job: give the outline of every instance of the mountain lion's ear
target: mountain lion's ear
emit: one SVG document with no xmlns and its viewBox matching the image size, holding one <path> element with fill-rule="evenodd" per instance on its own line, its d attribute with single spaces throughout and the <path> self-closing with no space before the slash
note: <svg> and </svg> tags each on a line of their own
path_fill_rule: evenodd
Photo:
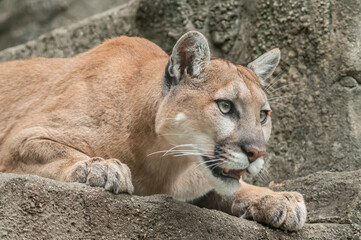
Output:
<svg viewBox="0 0 361 240">
<path fill-rule="evenodd" d="M 163 87 L 168 88 L 163 90 L 169 90 L 171 86 L 177 85 L 182 78 L 183 74 L 187 74 L 192 77 L 197 77 L 203 70 L 210 60 L 210 50 L 206 38 L 200 33 L 196 31 L 190 31 L 182 36 L 177 42 L 174 47 L 168 63 L 163 81 Z"/>
<path fill-rule="evenodd" d="M 255 60 L 248 64 L 247 67 L 254 71 L 254 73 L 258 76 L 261 83 L 263 85 L 265 80 L 272 75 L 272 74 L 279 63 L 280 59 L 280 50 L 277 48 L 274 49 L 269 51 L 259 57 Z"/>
</svg>

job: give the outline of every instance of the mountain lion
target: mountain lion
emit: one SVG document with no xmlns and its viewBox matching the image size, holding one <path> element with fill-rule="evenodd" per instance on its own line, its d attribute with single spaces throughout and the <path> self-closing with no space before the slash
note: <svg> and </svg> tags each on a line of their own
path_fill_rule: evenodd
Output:
<svg viewBox="0 0 361 240">
<path fill-rule="evenodd" d="M 269 189 L 248 185 L 240 179 L 243 173 L 257 174 L 263 166 L 266 150 L 265 145 L 271 134 L 271 109 L 262 85 L 273 72 L 280 60 L 280 52 L 277 48 L 264 54 L 246 66 L 236 65 L 222 59 L 211 57 L 207 40 L 200 32 L 191 31 L 182 36 L 175 45 L 170 57 L 156 45 L 142 38 L 124 36 L 109 40 L 89 51 L 71 58 L 53 59 L 38 58 L 0 63 L 0 171 L 24 174 L 32 174 L 67 182 L 78 182 L 103 188 L 114 193 L 132 193 L 140 195 L 168 194 L 179 200 L 191 202 L 199 206 L 218 209 L 233 215 L 262 222 L 274 227 L 290 230 L 299 230 L 306 222 L 306 208 L 302 195 L 296 192 L 275 192 Z"/>
</svg>

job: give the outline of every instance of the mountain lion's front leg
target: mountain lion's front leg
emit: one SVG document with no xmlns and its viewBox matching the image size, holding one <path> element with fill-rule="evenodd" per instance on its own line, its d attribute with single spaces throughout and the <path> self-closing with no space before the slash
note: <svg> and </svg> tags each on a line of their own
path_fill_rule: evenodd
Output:
<svg viewBox="0 0 361 240">
<path fill-rule="evenodd" d="M 91 186 L 102 187 L 109 191 L 116 193 L 127 192 L 132 193 L 134 189 L 131 180 L 131 174 L 128 166 L 115 159 L 103 159 L 99 157 L 90 157 L 85 153 L 75 147 L 65 143 L 61 140 L 44 137 L 40 128 L 37 128 L 32 131 L 26 130 L 16 136 L 10 144 L 8 152 L 2 154 L 8 157 L 0 163 L 2 171 L 24 174 L 33 174 L 61 181 L 85 183 Z"/>
<path fill-rule="evenodd" d="M 213 191 L 203 198 L 196 201 L 195 204 L 202 207 L 217 209 L 231 214 L 240 217 L 248 219 L 252 219 L 259 222 L 264 223 L 270 226 L 287 230 L 298 230 L 302 228 L 306 220 L 307 212 L 303 197 L 299 192 L 275 192 L 267 188 L 259 187 L 248 184 L 241 181 L 241 188 L 232 196 L 221 196 Z"/>
<path fill-rule="evenodd" d="M 70 182 L 76 182 L 85 183 L 91 186 L 103 187 L 107 190 L 117 194 L 126 192 L 132 194 L 134 190 L 131 180 L 131 175 L 130 170 L 127 165 L 123 164 L 117 159 L 109 159 L 105 160 L 99 157 L 94 157 L 86 160 L 79 161 L 74 164 L 66 170 L 63 176 L 65 181 Z"/>
<path fill-rule="evenodd" d="M 267 224 L 271 226 L 288 230 L 298 230 L 302 228 L 306 220 L 307 212 L 303 197 L 299 192 L 275 192 L 267 188 L 258 187 L 241 182 L 241 187 L 239 191 L 238 190 L 234 196 L 231 211 L 234 215 L 249 219 L 252 219 Z"/>
</svg>

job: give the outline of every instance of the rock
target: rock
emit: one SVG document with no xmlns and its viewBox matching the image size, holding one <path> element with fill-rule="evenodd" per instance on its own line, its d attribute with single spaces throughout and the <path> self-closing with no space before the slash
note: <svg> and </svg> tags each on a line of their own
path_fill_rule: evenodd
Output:
<svg viewBox="0 0 361 240">
<path fill-rule="evenodd" d="M 288 182 L 282 187 L 275 187 L 274 190 L 279 191 L 297 191 L 303 194 L 308 208 L 308 223 L 322 223 L 353 224 L 361 225 L 361 170 L 346 172 L 339 173 L 335 172 L 320 172 L 292 180 Z"/>
<path fill-rule="evenodd" d="M 0 50 L 9 47 L 23 43 L 36 38 L 42 34 L 58 27 L 69 25 L 97 13 L 102 12 L 112 7 L 125 3 L 128 0 L 104 0 L 100 1 L 94 0 L 49 0 L 45 1 L 31 0 L 2 0 L 0 3 Z"/>
<path fill-rule="evenodd" d="M 348 76 L 341 78 L 339 82 L 340 82 L 340 84 L 344 87 L 350 88 L 354 88 L 358 86 L 358 84 L 356 80 L 352 77 Z"/>
<path fill-rule="evenodd" d="M 128 3 L 99 14 L 78 23 L 65 27 L 58 28 L 47 34 L 42 35 L 36 40 L 30 41 L 25 44 L 3 50 L 0 54 L 0 61 L 7 61 L 17 59 L 25 59 L 33 57 L 68 57 L 88 50 L 104 41 L 104 39 L 111 38 L 120 35 L 135 35 L 136 31 L 133 30 L 132 25 L 137 7 L 138 2 L 135 0 Z"/>
<path fill-rule="evenodd" d="M 292 181 L 280 190 L 300 190 L 305 195 L 309 211 L 309 222 L 302 231 L 292 233 L 270 228 L 252 221 L 237 218 L 215 210 L 202 209 L 192 205 L 174 200 L 170 197 L 162 195 L 157 195 L 146 197 L 123 195 L 114 195 L 99 188 L 93 188 L 83 184 L 59 182 L 31 175 L 0 174 L 0 239 L 7 239 L 139 239 L 143 238 L 156 239 L 290 239 L 360 239 L 361 235 L 360 215 L 361 211 L 360 204 L 361 188 L 360 181 L 361 171 L 340 173 L 321 173 L 312 175 Z M 339 218 L 335 218 L 328 213 L 330 209 L 334 208 L 336 204 L 340 211 L 345 210 L 345 214 L 341 214 Z M 331 186 L 337 186 L 336 191 L 332 191 Z M 345 187 L 340 196 L 338 191 Z M 320 181 L 315 183 L 312 179 Z"/>
</svg>

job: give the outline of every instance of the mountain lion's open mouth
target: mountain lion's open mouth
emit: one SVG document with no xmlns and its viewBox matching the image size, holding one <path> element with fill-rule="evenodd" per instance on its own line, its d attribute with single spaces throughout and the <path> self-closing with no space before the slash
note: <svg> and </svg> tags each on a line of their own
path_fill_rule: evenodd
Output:
<svg viewBox="0 0 361 240">
<path fill-rule="evenodd" d="M 208 167 L 212 172 L 212 174 L 216 177 L 228 178 L 232 178 L 238 180 L 240 179 L 243 174 L 248 170 L 244 169 L 232 169 L 224 168 L 217 166 L 220 161 L 214 162 L 215 161 L 210 161 L 210 158 L 203 156 L 204 160 L 205 160 Z"/>
<path fill-rule="evenodd" d="M 230 169 L 224 168 L 222 171 L 222 176 L 227 177 L 235 178 L 235 179 L 239 180 L 240 178 L 246 171 L 245 169 L 239 170 Z"/>
</svg>

